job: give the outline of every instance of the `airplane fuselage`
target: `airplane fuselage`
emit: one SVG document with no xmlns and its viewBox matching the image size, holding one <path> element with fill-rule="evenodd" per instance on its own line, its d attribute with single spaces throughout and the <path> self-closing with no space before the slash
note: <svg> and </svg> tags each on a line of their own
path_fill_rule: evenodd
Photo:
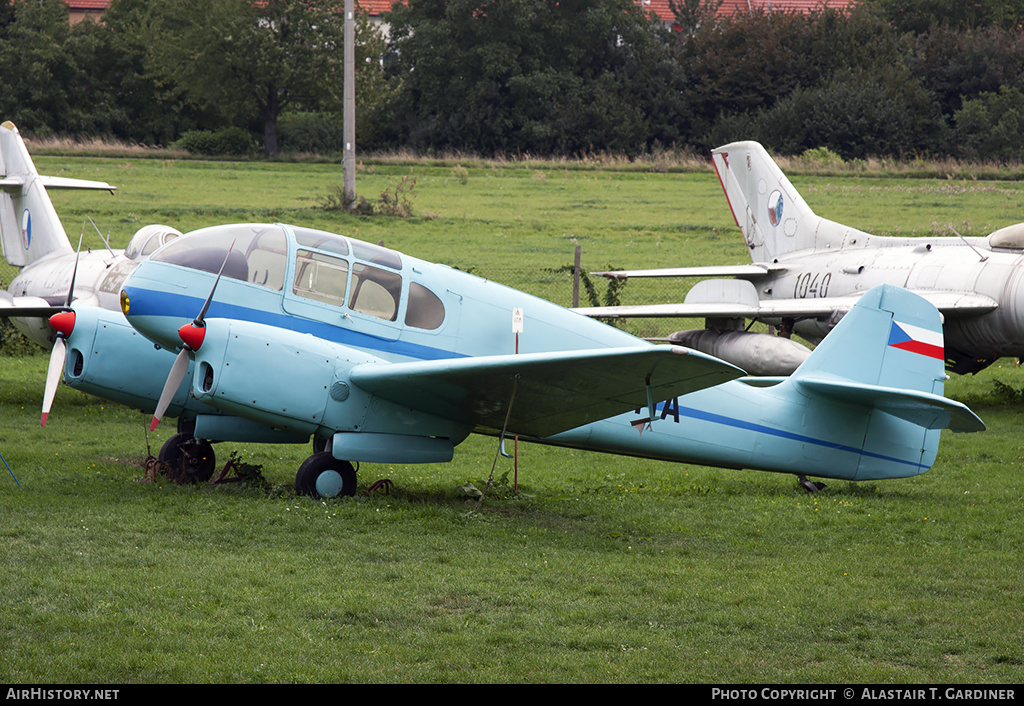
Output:
<svg viewBox="0 0 1024 706">
<path fill-rule="evenodd" d="M 841 249 L 793 253 L 780 258 L 776 266 L 783 266 L 764 277 L 751 279 L 762 299 L 810 300 L 859 295 L 879 284 L 893 284 L 927 296 L 944 311 L 944 330 L 947 353 L 950 357 L 989 359 L 1007 356 L 1024 357 L 1024 259 L 1020 251 L 990 249 L 984 239 L 972 239 L 969 244 L 957 238 L 918 238 L 876 237 L 860 233 L 846 241 Z M 836 321 L 809 319 L 796 324 L 795 330 L 812 340 L 819 340 Z M 958 315 L 955 303 L 969 291 L 973 301 L 988 299 L 990 310 L 982 312 L 975 307 L 970 314 Z M 944 307 L 938 303 L 944 296 L 950 305 Z"/>
<path fill-rule="evenodd" d="M 188 235 L 141 264 L 125 284 L 122 304 L 130 324 L 163 349 L 180 349 L 179 328 L 197 317 L 221 267 L 224 271 L 206 313 L 206 339 L 197 353 L 190 381 L 192 397 L 228 415 L 256 421 L 278 432 L 327 438 L 350 443 L 351 454 L 366 453 L 370 460 L 386 457 L 388 438 L 398 429 L 407 430 L 403 439 L 444 437 L 453 446 L 473 431 L 496 434 L 500 429 L 474 427 L 396 404 L 360 389 L 356 368 L 394 363 L 651 345 L 621 331 L 491 281 L 356 241 L 283 226 L 244 226 Z M 865 416 L 858 402 L 840 403 L 793 394 L 786 381 L 762 388 L 737 380 L 664 401 L 645 408 L 546 437 L 530 437 L 543 443 L 682 462 L 859 479 L 909 476 L 925 471 L 933 461 L 938 431 L 919 428 L 908 445 L 904 441 L 907 422 L 885 416 Z M 446 460 L 442 450 L 425 442 L 401 458 L 407 462 Z M 883 453 L 863 454 L 860 447 L 868 431 L 886 437 Z M 942 374 L 927 381 L 929 394 L 942 394 Z M 521 333 L 514 329 L 518 309 L 522 315 Z M 373 288 L 364 302 L 359 288 Z M 77 373 L 88 374 L 88 361 Z"/>
<path fill-rule="evenodd" d="M 8 305 L 19 307 L 63 306 L 73 288 L 73 300 L 83 305 L 94 306 L 116 312 L 120 311 L 120 290 L 125 281 L 143 259 L 168 241 L 180 235 L 179 231 L 170 227 L 155 225 L 144 227 L 137 232 L 124 250 L 93 250 L 77 253 L 58 250 L 23 267 L 7 288 Z M 53 331 L 44 317 L 12 317 L 11 319 L 17 329 L 38 345 L 48 349 L 53 343 Z"/>
</svg>

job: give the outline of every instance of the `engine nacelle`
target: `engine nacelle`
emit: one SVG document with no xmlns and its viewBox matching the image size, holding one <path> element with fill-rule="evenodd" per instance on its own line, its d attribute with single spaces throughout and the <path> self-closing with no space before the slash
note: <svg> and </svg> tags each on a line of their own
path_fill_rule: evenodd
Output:
<svg viewBox="0 0 1024 706">
<path fill-rule="evenodd" d="M 94 307 L 79 307 L 76 311 L 74 328 L 67 340 L 67 351 L 64 370 L 64 380 L 66 384 L 89 394 L 148 412 L 153 412 L 175 357 L 174 353 L 157 347 L 132 328 L 121 313 Z M 189 403 L 187 385 L 182 385 L 171 404 L 167 415 L 179 416 Z M 103 344 L 97 346 L 98 331 Z"/>
<path fill-rule="evenodd" d="M 389 463 L 430 463 L 450 460 L 454 447 L 472 431 L 467 425 L 398 405 L 368 393 L 349 381 L 351 368 L 364 364 L 391 364 L 371 354 L 314 336 L 247 321 L 208 318 L 203 342 L 195 354 L 195 372 L 191 389 L 195 399 L 227 413 L 250 419 L 278 430 L 334 439 L 333 453 L 341 460 Z M 255 378 L 251 371 L 262 371 Z"/>
</svg>

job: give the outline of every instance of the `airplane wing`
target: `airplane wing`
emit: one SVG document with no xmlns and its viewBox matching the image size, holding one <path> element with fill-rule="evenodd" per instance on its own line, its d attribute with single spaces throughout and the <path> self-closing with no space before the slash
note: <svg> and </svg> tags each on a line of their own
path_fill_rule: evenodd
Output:
<svg viewBox="0 0 1024 706">
<path fill-rule="evenodd" d="M 747 265 L 679 267 L 636 270 L 621 270 L 594 272 L 589 274 L 616 279 L 670 277 L 757 277 L 766 275 L 771 272 L 787 269 L 783 266 L 759 264 Z"/>
<path fill-rule="evenodd" d="M 791 318 L 797 319 L 828 318 L 838 313 L 846 313 L 856 302 L 861 294 L 840 297 L 793 299 L 764 299 L 757 302 L 749 301 L 726 301 L 716 302 L 706 301 L 648 305 L 633 305 L 577 308 L 573 310 L 591 318 L 693 318 L 726 317 L 754 319 L 768 319 Z M 995 310 L 999 305 L 994 299 L 974 292 L 953 292 L 919 291 L 914 292 L 931 303 L 945 316 L 976 316 Z"/>
<path fill-rule="evenodd" d="M 642 347 L 480 357 L 388 364 L 363 364 L 352 369 L 351 382 L 365 390 L 396 403 L 419 410 L 474 424 L 478 430 L 502 431 L 508 414 L 508 432 L 544 437 L 639 408 L 646 414 L 647 405 L 743 376 L 743 370 L 703 353 L 677 346 L 646 346 Z"/>
</svg>

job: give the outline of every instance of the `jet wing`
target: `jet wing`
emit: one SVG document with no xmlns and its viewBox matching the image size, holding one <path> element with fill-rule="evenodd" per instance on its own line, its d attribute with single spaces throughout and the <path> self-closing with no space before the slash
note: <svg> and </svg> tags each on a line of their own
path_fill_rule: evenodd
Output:
<svg viewBox="0 0 1024 706">
<path fill-rule="evenodd" d="M 768 319 L 791 318 L 795 319 L 828 318 L 837 313 L 846 313 L 856 302 L 861 294 L 838 297 L 795 299 L 764 299 L 755 303 L 750 301 L 677 303 L 667 304 L 575 308 L 574 311 L 593 318 L 691 318 L 726 317 L 754 319 Z M 995 310 L 999 304 L 992 298 L 972 292 L 954 292 L 919 291 L 915 293 L 927 300 L 946 316 L 969 316 L 980 315 Z"/>
<path fill-rule="evenodd" d="M 757 277 L 766 275 L 770 272 L 787 269 L 782 266 L 773 266 L 758 264 L 748 264 L 750 265 L 681 267 L 637 270 L 618 270 L 589 273 L 594 275 L 617 279 L 672 277 Z"/>
<path fill-rule="evenodd" d="M 758 302 L 712 302 L 680 303 L 578 308 L 573 310 L 593 318 L 675 318 L 740 317 L 752 319 L 763 318 L 815 318 L 829 316 L 836 311 L 846 311 L 854 305 L 859 296 L 812 299 L 762 300 Z"/>
<path fill-rule="evenodd" d="M 743 376 L 744 371 L 720 360 L 680 346 L 648 346 L 640 347 L 497 356 L 488 356 L 389 364 L 363 364 L 352 369 L 350 382 L 367 391 L 403 406 L 473 424 L 477 430 L 502 431 L 507 416 L 509 433 L 544 437 L 639 408 L 646 410 L 648 405 Z"/>
<path fill-rule="evenodd" d="M 37 297 L 14 297 L 5 291 L 0 291 L 0 318 L 15 318 L 19 319 L 38 318 L 48 318 L 56 313 L 70 310 L 69 306 L 51 306 L 47 301 Z"/>
</svg>

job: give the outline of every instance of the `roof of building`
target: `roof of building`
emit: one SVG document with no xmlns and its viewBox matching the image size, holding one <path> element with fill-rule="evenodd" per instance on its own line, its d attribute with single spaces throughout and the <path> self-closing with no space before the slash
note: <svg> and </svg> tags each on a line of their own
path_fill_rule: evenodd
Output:
<svg viewBox="0 0 1024 706">
<path fill-rule="evenodd" d="M 778 11 L 796 11 L 807 13 L 825 7 L 833 9 L 844 9 L 856 0 L 723 0 L 719 12 L 719 16 L 730 16 L 735 14 L 759 10 Z M 79 12 L 102 13 L 112 0 L 65 0 L 70 10 Z M 663 20 L 668 21 L 674 19 L 670 6 L 670 0 L 637 0 L 647 9 Z M 389 10 L 396 0 L 355 0 L 359 7 L 366 10 L 373 16 Z"/>
</svg>

